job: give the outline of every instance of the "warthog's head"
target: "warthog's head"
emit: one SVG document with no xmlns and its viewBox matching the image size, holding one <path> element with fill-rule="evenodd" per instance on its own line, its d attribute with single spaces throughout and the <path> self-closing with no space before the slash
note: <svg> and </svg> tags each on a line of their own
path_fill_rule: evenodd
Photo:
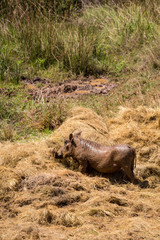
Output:
<svg viewBox="0 0 160 240">
<path fill-rule="evenodd" d="M 56 152 L 54 152 L 54 157 L 57 158 L 63 158 L 68 157 L 73 155 L 73 150 L 74 152 L 75 147 L 77 147 L 77 141 L 76 141 L 78 137 L 79 135 L 80 137 L 81 132 L 78 133 L 74 135 L 72 133 L 69 135 L 69 139 L 65 140 L 64 142 L 64 146 L 63 146 Z"/>
</svg>

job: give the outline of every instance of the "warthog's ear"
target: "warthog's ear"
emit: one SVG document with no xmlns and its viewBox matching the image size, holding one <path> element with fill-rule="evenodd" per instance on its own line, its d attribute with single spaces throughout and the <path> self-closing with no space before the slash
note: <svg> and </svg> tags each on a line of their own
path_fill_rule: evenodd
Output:
<svg viewBox="0 0 160 240">
<path fill-rule="evenodd" d="M 76 147 L 77 146 L 73 138 L 71 141 L 71 142 L 74 147 Z"/>
<path fill-rule="evenodd" d="M 81 135 L 82 131 L 80 131 L 74 135 L 78 136 L 77 137 Z"/>
<path fill-rule="evenodd" d="M 69 136 L 69 140 L 72 141 L 73 137 L 73 136 L 72 132 Z"/>
<path fill-rule="evenodd" d="M 71 140 L 72 145 L 76 147 L 76 144 L 74 140 L 74 139 L 72 132 L 69 136 L 70 142 Z"/>
</svg>

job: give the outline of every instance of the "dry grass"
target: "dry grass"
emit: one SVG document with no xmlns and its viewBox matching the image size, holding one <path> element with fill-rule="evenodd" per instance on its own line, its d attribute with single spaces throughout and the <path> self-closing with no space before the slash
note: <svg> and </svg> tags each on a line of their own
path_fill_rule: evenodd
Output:
<svg viewBox="0 0 160 240">
<path fill-rule="evenodd" d="M 68 138 L 68 137 L 71 132 L 74 133 L 80 131 L 82 131 L 82 136 L 85 138 L 91 139 L 95 141 L 103 143 L 107 140 L 108 134 L 108 130 L 107 126 L 102 118 L 95 113 L 95 112 L 90 109 L 81 107 L 76 107 L 72 109 L 71 110 L 68 115 L 68 118 L 52 135 L 49 141 L 49 144 L 52 145 L 52 144 L 57 146 L 58 147 L 62 145 L 64 140 Z"/>
<path fill-rule="evenodd" d="M 119 142 L 120 143 L 124 142 L 131 145 L 136 148 L 137 156 L 137 161 L 144 163 L 156 163 L 158 166 L 160 161 L 159 157 L 160 133 L 160 124 L 159 126 L 160 113 L 159 109 L 156 109 L 144 107 L 139 107 L 135 109 L 133 108 L 121 108 L 118 116 L 114 119 L 109 119 L 107 123 L 110 130 L 110 135 L 114 142 L 115 143 Z"/>
<path fill-rule="evenodd" d="M 0 239 L 4 240 L 35 239 L 55 239 L 60 240 L 69 239 L 78 240 L 91 239 L 96 240 L 117 239 L 126 240 L 136 239 L 157 240 L 160 238 L 159 229 L 160 225 L 159 218 L 160 211 L 159 202 L 160 181 L 159 148 L 160 141 L 159 134 L 159 110 L 142 107 L 135 109 L 123 108 L 114 119 L 107 119 L 106 123 L 103 119 L 89 109 L 83 108 L 76 108 L 70 112 L 68 118 L 60 128 L 56 130 L 50 138 L 50 147 L 56 147 L 60 146 L 69 133 L 82 130 L 82 136 L 89 139 L 95 140 L 103 144 L 120 143 L 128 143 L 132 145 L 136 148 L 137 156 L 137 163 L 136 176 L 142 180 L 148 181 L 150 185 L 134 185 L 130 183 L 116 181 L 118 182 L 111 183 L 110 179 L 104 176 L 94 176 L 84 175 L 78 172 L 70 170 L 55 161 L 45 141 L 28 143 L 6 143 L 0 144 L 0 194 L 0 220 Z"/>
</svg>

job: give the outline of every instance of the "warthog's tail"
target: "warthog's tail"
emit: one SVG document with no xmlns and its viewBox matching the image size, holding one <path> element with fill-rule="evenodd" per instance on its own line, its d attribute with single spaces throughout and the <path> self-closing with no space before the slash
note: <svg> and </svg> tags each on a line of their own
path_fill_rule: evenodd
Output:
<svg viewBox="0 0 160 240">
<path fill-rule="evenodd" d="M 133 160 L 132 165 L 132 170 L 133 172 L 134 168 L 136 168 L 136 153 L 135 149 L 132 149 Z"/>
</svg>

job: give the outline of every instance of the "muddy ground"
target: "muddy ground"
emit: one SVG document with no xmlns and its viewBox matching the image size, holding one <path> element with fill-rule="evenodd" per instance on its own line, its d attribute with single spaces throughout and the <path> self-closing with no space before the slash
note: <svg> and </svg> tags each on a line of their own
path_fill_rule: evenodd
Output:
<svg viewBox="0 0 160 240">
<path fill-rule="evenodd" d="M 156 240 L 160 239 L 160 156 L 159 152 L 160 140 L 159 112 L 152 109 L 140 108 L 136 110 L 132 109 L 123 110 L 115 119 L 108 119 L 107 123 L 103 123 L 103 119 L 88 110 L 89 117 L 87 119 L 86 109 L 77 109 L 77 115 L 70 118 L 50 138 L 55 142 L 51 142 L 47 139 L 36 142 L 20 143 L 14 143 L 6 142 L 0 143 L 0 240 L 42 239 L 47 240 L 53 239 L 58 240 L 109 240 Z M 88 171 L 87 175 L 78 172 L 76 167 L 70 164 L 57 161 L 53 156 L 51 152 L 57 138 L 57 134 L 63 138 L 68 132 L 64 130 L 70 125 L 69 130 L 72 126 L 73 121 L 75 121 L 74 129 L 82 128 L 84 136 L 93 140 L 102 141 L 102 138 L 115 142 L 122 142 L 127 143 L 135 147 L 137 155 L 137 166 L 135 170 L 135 175 L 140 181 L 138 185 L 134 185 L 128 181 L 122 172 L 116 174 L 103 176 L 97 173 Z M 103 133 L 101 128 L 104 124 L 108 127 Z M 88 129 L 88 136 L 85 130 Z"/>
<path fill-rule="evenodd" d="M 119 85 L 118 84 L 114 82 L 110 82 L 109 80 L 104 78 L 98 79 L 90 79 L 76 80 L 66 81 L 63 83 L 57 83 L 55 84 L 48 80 L 36 77 L 32 79 L 28 79 L 22 78 L 22 80 L 25 84 L 28 89 L 28 93 L 36 100 L 44 99 L 46 101 L 50 101 L 55 98 L 59 97 L 64 98 L 75 98 L 79 96 L 95 94 L 97 95 L 101 94 L 102 95 L 108 95 L 112 89 Z"/>
</svg>

